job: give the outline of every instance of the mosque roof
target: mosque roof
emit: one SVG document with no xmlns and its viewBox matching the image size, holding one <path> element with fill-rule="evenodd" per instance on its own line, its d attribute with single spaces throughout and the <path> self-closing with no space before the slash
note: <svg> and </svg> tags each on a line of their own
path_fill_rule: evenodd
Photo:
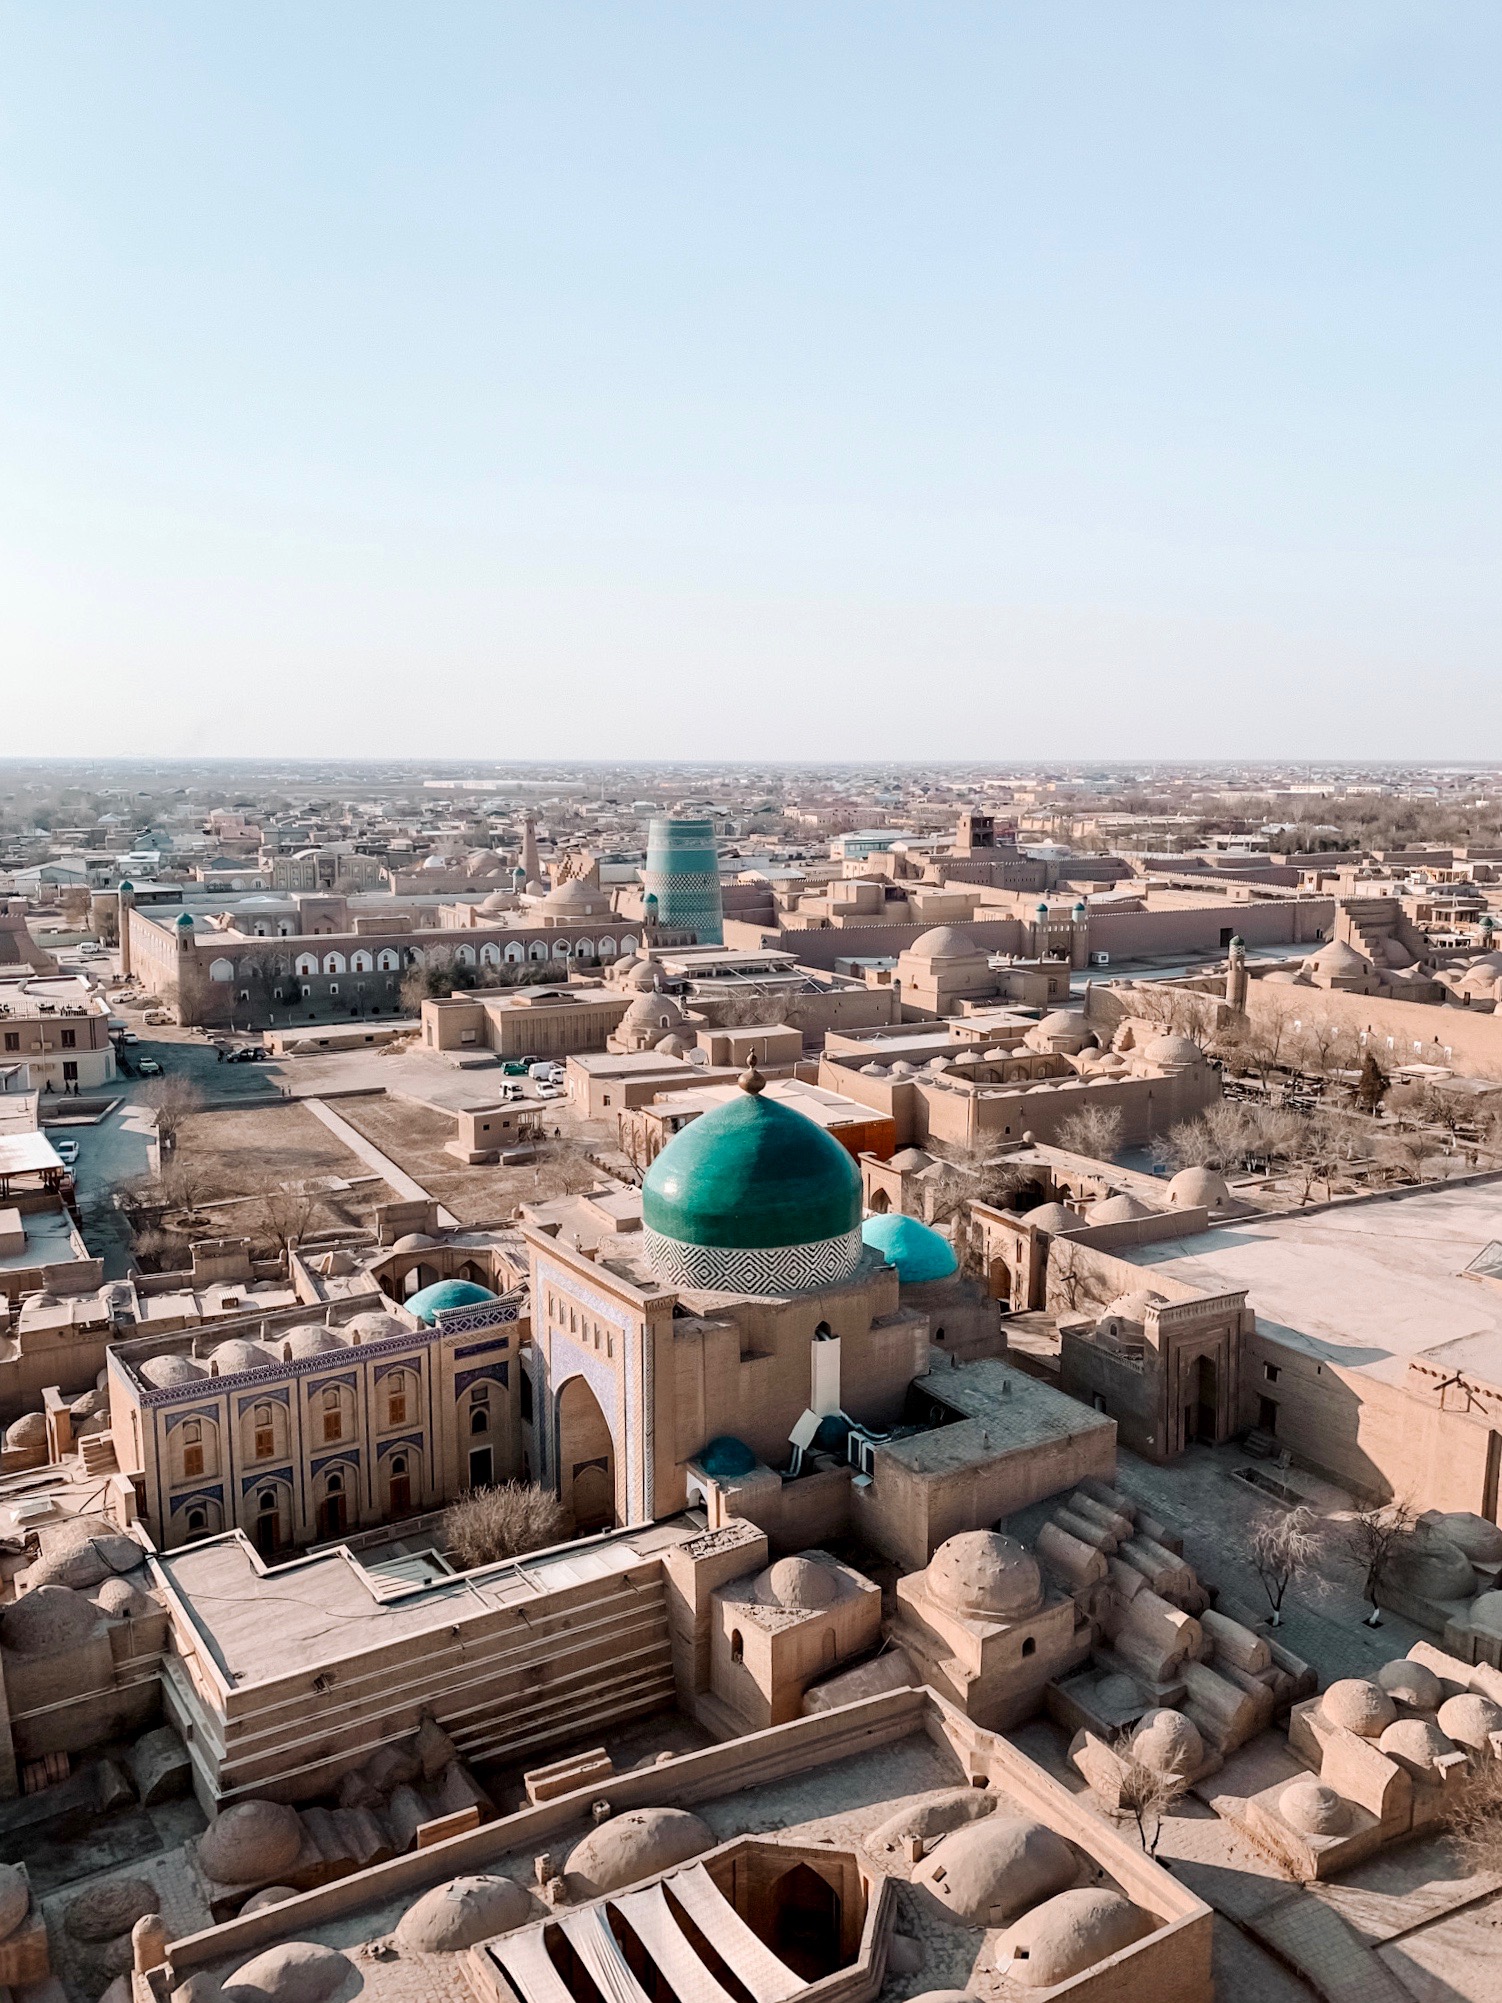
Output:
<svg viewBox="0 0 1502 2003">
<path fill-rule="evenodd" d="M 914 1285 L 946 1278 L 956 1271 L 958 1262 L 952 1245 L 942 1234 L 912 1216 L 895 1212 L 866 1218 L 861 1227 L 863 1241 L 881 1252 L 888 1263 L 896 1268 L 901 1283 Z"/>
<path fill-rule="evenodd" d="M 746 1072 L 740 1093 L 679 1131 L 652 1163 L 643 1187 L 643 1223 L 665 1238 L 699 1246 L 753 1248 L 811 1245 L 857 1230 L 862 1214 L 860 1175 L 850 1155 L 828 1132 L 786 1102 L 766 1098 L 759 1073 Z"/>
<path fill-rule="evenodd" d="M 496 1298 L 492 1291 L 474 1282 L 457 1279 L 437 1281 L 407 1299 L 406 1306 L 425 1326 L 432 1326 L 438 1313 L 456 1308 L 472 1305 Z"/>
</svg>

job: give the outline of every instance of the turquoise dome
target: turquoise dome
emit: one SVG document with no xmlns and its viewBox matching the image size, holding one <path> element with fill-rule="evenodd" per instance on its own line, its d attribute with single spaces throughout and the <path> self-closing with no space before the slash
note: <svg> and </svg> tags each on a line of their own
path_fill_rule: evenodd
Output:
<svg viewBox="0 0 1502 2003">
<path fill-rule="evenodd" d="M 685 1126 L 655 1159 L 646 1177 L 643 1194 L 643 1224 L 663 1236 L 695 1245 L 726 1247 L 788 1246 L 822 1241 L 858 1228 L 862 1209 L 860 1175 L 850 1154 L 820 1126 L 783 1102 L 742 1090 L 733 1099 Z"/>
<path fill-rule="evenodd" d="M 411 1296 L 404 1305 L 426 1326 L 432 1326 L 440 1312 L 473 1305 L 497 1298 L 491 1290 L 467 1280 L 449 1279 L 434 1283 Z"/>
<path fill-rule="evenodd" d="M 745 1443 L 733 1436 L 721 1435 L 711 1440 L 704 1450 L 695 1457 L 706 1473 L 718 1479 L 732 1479 L 749 1473 L 756 1465 L 756 1456 Z"/>
<path fill-rule="evenodd" d="M 902 1284 L 919 1284 L 949 1277 L 957 1270 L 958 1261 L 952 1245 L 942 1234 L 913 1217 L 897 1213 L 867 1217 L 860 1228 L 865 1243 L 882 1253 L 887 1262 L 896 1267 Z"/>
<path fill-rule="evenodd" d="M 659 1276 L 673 1285 L 765 1295 L 803 1292 L 849 1279 L 860 1259 L 861 1183 L 853 1158 L 822 1127 L 786 1103 L 764 1096 L 764 1080 L 752 1069 L 732 1099 L 684 1127 L 653 1162 L 643 1186 L 643 1224 L 649 1256 Z"/>
</svg>

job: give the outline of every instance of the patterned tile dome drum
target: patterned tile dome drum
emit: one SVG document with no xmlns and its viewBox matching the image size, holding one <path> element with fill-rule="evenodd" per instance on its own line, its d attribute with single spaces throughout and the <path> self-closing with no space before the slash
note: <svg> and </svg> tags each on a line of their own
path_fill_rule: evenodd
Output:
<svg viewBox="0 0 1502 2003">
<path fill-rule="evenodd" d="M 684 1127 L 653 1162 L 643 1188 L 643 1223 L 648 1255 L 656 1274 L 668 1284 L 701 1290 L 778 1296 L 812 1291 L 850 1279 L 862 1257 L 860 1175 L 851 1157 L 825 1130 L 791 1107 L 765 1096 L 760 1077 L 751 1072 L 748 1085 L 730 1101 Z"/>
<path fill-rule="evenodd" d="M 671 930 L 691 930 L 700 945 L 723 945 L 723 915 L 717 848 L 711 820 L 659 817 L 650 820 L 643 884 L 646 895 L 656 898 L 658 923 Z"/>
</svg>

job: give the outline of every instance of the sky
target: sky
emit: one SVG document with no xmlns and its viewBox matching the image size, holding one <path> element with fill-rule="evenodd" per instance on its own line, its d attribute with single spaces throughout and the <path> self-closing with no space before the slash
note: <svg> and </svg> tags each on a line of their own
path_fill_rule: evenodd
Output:
<svg viewBox="0 0 1502 2003">
<path fill-rule="evenodd" d="M 1498 451 L 1502 9 L 1465 4 L 867 0 L 592 0 L 304 0 L 168 5 L 0 0 L 0 754 L 809 759 L 1464 758 L 1502 756 Z"/>
</svg>

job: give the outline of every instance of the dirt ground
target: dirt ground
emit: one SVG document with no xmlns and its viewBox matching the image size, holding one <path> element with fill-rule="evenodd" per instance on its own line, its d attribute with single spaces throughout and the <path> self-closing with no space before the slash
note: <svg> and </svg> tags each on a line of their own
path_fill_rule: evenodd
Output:
<svg viewBox="0 0 1502 2003">
<path fill-rule="evenodd" d="M 392 1199 L 393 1192 L 299 1104 L 291 1100 L 252 1108 L 194 1113 L 184 1121 L 169 1165 L 179 1164 L 202 1179 L 193 1197 L 200 1206 L 200 1222 L 190 1236 L 203 1237 L 202 1217 L 207 1216 L 228 1235 L 255 1234 L 254 1206 L 249 1203 L 225 1203 L 225 1199 L 257 1196 L 298 1185 L 314 1185 L 314 1202 L 306 1227 L 307 1233 L 373 1225 L 375 1206 Z"/>
<path fill-rule="evenodd" d="M 362 1096 L 334 1102 L 339 1115 L 467 1225 L 493 1225 L 509 1221 L 517 1205 L 603 1181 L 604 1175 L 589 1159 L 590 1151 L 604 1151 L 589 1137 L 597 1130 L 569 1121 L 561 1104 L 546 1107 L 547 1135 L 534 1162 L 515 1167 L 470 1167 L 445 1151 L 445 1144 L 454 1138 L 456 1124 L 446 1113 L 395 1097 Z M 556 1150 L 549 1144 L 554 1125 L 562 1129 L 566 1145 Z"/>
</svg>

